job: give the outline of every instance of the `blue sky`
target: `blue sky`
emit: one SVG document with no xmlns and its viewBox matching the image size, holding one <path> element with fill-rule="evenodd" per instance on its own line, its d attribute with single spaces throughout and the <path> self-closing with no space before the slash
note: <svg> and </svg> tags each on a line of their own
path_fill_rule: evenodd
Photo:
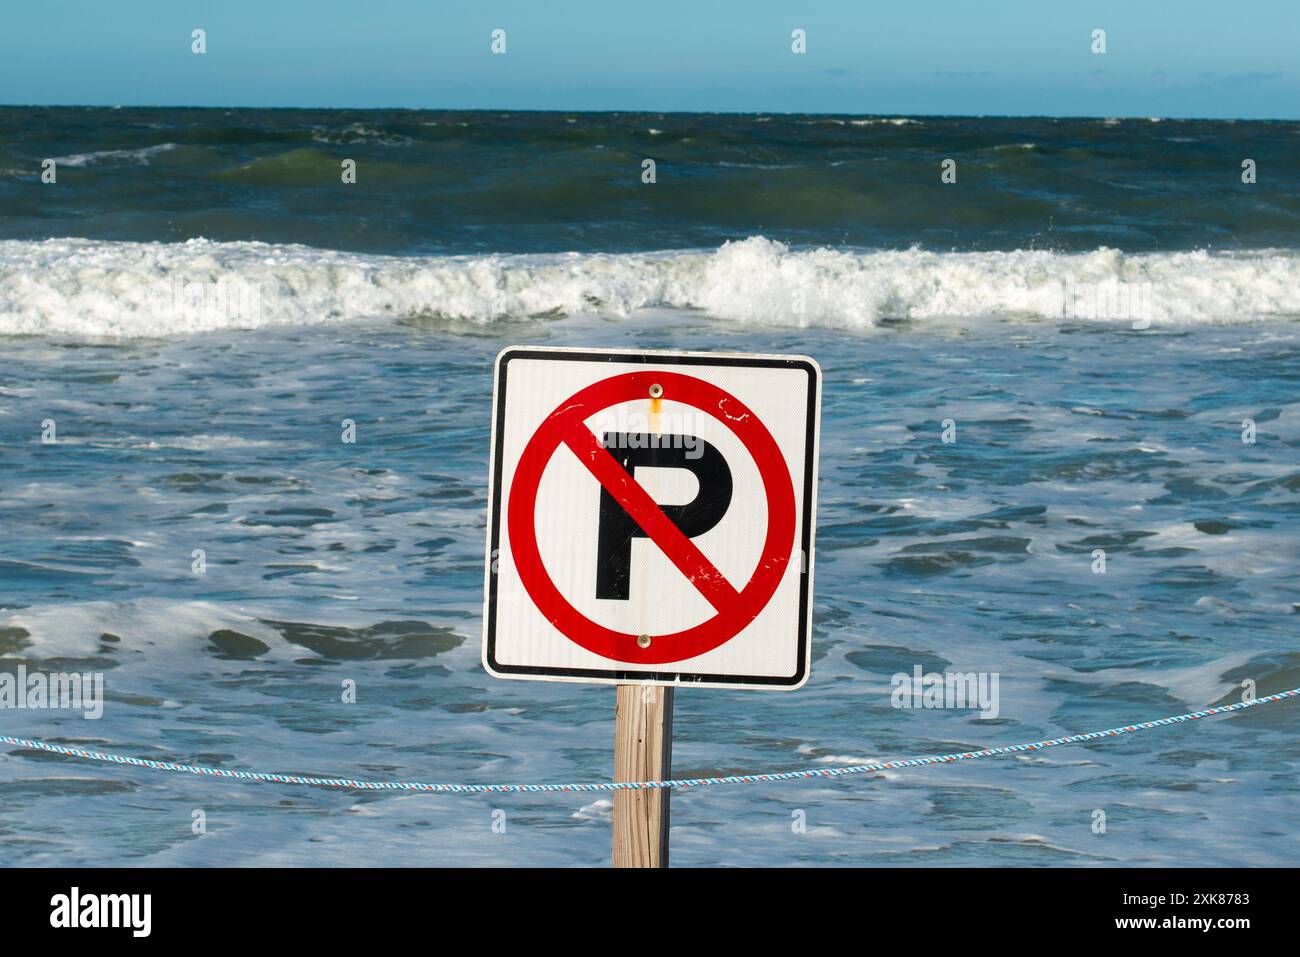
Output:
<svg viewBox="0 0 1300 957">
<path fill-rule="evenodd" d="M 1225 3 L 1221 0 L 988 0 L 984 3 L 952 0 L 819 0 L 809 3 L 725 0 L 529 0 L 522 2 L 411 0 L 189 0 L 66 0 L 57 4 L 8 3 L 0 16 L 0 103 L 23 104 L 381 107 L 592 110 L 715 111 L 1300 118 L 1300 2 L 1290 0 Z M 492 55 L 489 36 L 496 27 L 506 30 L 507 53 Z M 207 30 L 207 54 L 190 53 L 192 29 Z M 791 53 L 791 30 L 807 33 L 807 54 Z M 1105 29 L 1107 53 L 1091 53 L 1091 32 Z"/>
</svg>

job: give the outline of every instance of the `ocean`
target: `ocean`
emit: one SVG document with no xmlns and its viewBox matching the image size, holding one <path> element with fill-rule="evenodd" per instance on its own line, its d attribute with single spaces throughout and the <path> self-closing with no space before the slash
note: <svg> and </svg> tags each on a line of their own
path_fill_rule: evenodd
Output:
<svg viewBox="0 0 1300 957">
<path fill-rule="evenodd" d="M 679 689 L 674 724 L 674 777 L 816 768 L 992 747 L 1123 725 L 1300 686 L 1300 167 L 1300 123 L 1169 120 L 0 107 L 0 671 L 103 673 L 103 717 L 56 709 L 0 709 L 0 733 L 131 755 L 237 769 L 460 783 L 601 781 L 612 773 L 613 688 L 492 679 L 479 664 L 492 360 L 508 344 L 808 354 L 824 369 L 812 680 L 796 693 Z M 674 865 L 1300 865 L 1300 711 L 1284 702 L 1101 743 L 846 778 L 713 787 L 673 795 Z M 225 781 L 91 763 L 0 748 L 0 865 L 600 865 L 609 861 L 610 803 L 590 794 L 440 795 L 349 792 Z M 997 717 L 966 708 L 896 708 L 895 676 L 917 670 L 997 676 Z"/>
</svg>

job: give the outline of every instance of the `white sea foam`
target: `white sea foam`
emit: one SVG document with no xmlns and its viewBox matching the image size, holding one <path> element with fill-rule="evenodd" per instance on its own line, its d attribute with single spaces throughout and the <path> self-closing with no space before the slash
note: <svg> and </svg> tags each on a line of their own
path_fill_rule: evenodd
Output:
<svg viewBox="0 0 1300 957">
<path fill-rule="evenodd" d="M 109 150 L 55 157 L 56 164 L 64 166 L 83 167 L 101 164 L 105 162 L 122 162 L 148 165 L 151 158 L 161 153 L 176 149 L 178 145 L 174 143 L 165 143 L 133 150 Z"/>
<path fill-rule="evenodd" d="M 272 325 L 330 323 L 373 317 L 440 317 L 487 324 L 500 319 L 592 313 L 625 316 L 645 307 L 697 309 L 717 318 L 756 325 L 864 328 L 888 319 L 929 320 L 1009 317 L 1030 320 L 1148 321 L 1153 325 L 1238 322 L 1300 315 L 1300 251 L 1124 253 L 1111 249 L 1069 254 L 1044 251 L 958 252 L 793 249 L 760 236 L 708 250 L 631 254 L 494 255 L 470 257 L 394 257 L 252 242 L 125 243 L 74 239 L 0 242 L 0 333 L 69 336 L 145 337 Z"/>
<path fill-rule="evenodd" d="M 853 126 L 887 125 L 903 126 L 908 125 L 921 125 L 919 120 L 903 117 L 876 117 L 859 119 L 849 121 Z"/>
<path fill-rule="evenodd" d="M 388 146 L 409 144 L 412 140 L 404 135 L 389 133 L 378 127 L 361 123 L 353 123 L 337 130 L 319 126 L 313 127 L 312 138 L 316 142 L 339 145 L 360 144 L 373 142 Z"/>
</svg>

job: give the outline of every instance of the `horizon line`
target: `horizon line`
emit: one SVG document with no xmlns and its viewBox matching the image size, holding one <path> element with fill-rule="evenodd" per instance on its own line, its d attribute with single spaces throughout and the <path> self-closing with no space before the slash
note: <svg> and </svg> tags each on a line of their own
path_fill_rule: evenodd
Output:
<svg viewBox="0 0 1300 957">
<path fill-rule="evenodd" d="M 287 111 L 495 113 L 622 115 L 860 117 L 865 118 L 988 119 L 1103 120 L 1132 120 L 1202 122 L 1300 122 L 1300 115 L 1292 117 L 1268 117 L 1192 115 L 1109 114 L 1016 114 L 984 113 L 868 112 L 722 109 L 718 110 L 576 109 L 572 110 L 536 108 L 423 106 L 313 106 L 291 105 L 257 106 L 233 104 L 223 105 L 54 103 L 0 103 L 0 109 L 161 110 Z"/>
</svg>

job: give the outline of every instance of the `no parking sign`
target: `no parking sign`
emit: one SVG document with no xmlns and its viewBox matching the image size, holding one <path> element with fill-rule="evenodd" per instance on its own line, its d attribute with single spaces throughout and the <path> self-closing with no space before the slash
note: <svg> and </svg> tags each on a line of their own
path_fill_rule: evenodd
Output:
<svg viewBox="0 0 1300 957">
<path fill-rule="evenodd" d="M 821 370 L 807 357 L 514 347 L 498 355 L 495 379 L 483 661 L 497 677 L 625 683 L 631 682 L 778 689 L 799 688 L 809 674 L 813 543 Z"/>
</svg>

